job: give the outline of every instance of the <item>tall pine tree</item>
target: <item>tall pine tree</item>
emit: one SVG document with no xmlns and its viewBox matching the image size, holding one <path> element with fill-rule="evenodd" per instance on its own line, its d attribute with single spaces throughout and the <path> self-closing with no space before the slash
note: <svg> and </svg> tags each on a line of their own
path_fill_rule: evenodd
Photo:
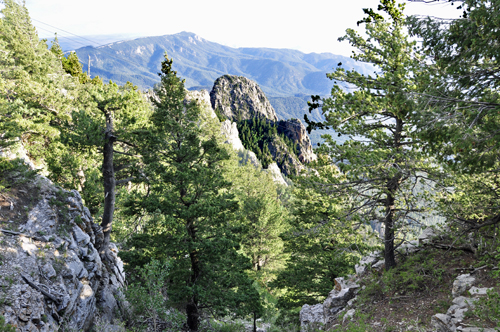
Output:
<svg viewBox="0 0 500 332">
<path fill-rule="evenodd" d="M 207 133 L 208 127 L 204 122 L 203 110 L 196 101 L 185 101 L 186 95 L 184 84 L 172 69 L 172 61 L 167 58 L 162 63 L 160 76 L 161 82 L 155 89 L 155 95 L 152 99 L 155 108 L 151 119 L 152 127 L 148 134 L 143 137 L 143 152 L 150 194 L 144 198 L 142 192 L 137 192 L 135 198 L 129 202 L 129 212 L 146 211 L 152 218 L 140 234 L 134 235 L 128 244 L 136 250 L 122 253 L 122 257 L 132 266 L 142 265 L 151 259 L 170 260 L 172 265 L 168 295 L 172 305 L 184 307 L 187 315 L 187 325 L 191 331 L 198 331 L 202 310 L 208 308 L 213 315 L 220 316 L 235 313 L 241 315 L 261 311 L 259 296 L 245 270 L 252 268 L 249 260 L 237 252 L 239 248 L 239 240 L 230 224 L 238 204 L 228 190 L 231 184 L 223 177 L 223 162 L 229 158 L 228 153 L 215 136 Z"/>
</svg>

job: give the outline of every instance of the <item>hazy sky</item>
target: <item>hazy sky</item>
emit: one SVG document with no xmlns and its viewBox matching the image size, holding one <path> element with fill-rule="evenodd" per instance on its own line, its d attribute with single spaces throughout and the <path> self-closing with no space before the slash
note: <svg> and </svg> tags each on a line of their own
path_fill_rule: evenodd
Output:
<svg viewBox="0 0 500 332">
<path fill-rule="evenodd" d="M 26 5 L 41 37 L 52 37 L 57 30 L 59 36 L 75 37 L 57 29 L 64 30 L 80 36 L 111 34 L 125 34 L 133 37 L 172 34 L 184 31 L 193 32 L 208 40 L 233 47 L 263 47 L 296 49 L 307 53 L 314 52 L 330 52 L 336 54 L 350 55 L 350 50 L 346 42 L 340 43 L 336 39 L 343 35 L 346 28 L 356 26 L 356 22 L 363 17 L 362 8 L 377 6 L 378 0 L 309 0 L 305 1 L 289 0 L 254 0 L 250 1 L 232 0 L 133 0 L 26 0 Z M 406 13 L 428 15 L 450 18 L 458 16 L 458 11 L 451 5 L 442 3 L 434 4 L 408 3 Z"/>
</svg>

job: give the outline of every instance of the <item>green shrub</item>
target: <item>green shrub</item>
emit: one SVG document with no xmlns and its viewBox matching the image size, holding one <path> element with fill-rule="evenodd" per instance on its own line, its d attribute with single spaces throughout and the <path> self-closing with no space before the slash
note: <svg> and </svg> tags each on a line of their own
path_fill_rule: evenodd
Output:
<svg viewBox="0 0 500 332">
<path fill-rule="evenodd" d="M 5 323 L 5 317 L 1 315 L 0 316 L 0 332 L 16 332 L 16 330 L 14 326 Z"/>
<path fill-rule="evenodd" d="M 177 314 L 172 314 L 167 302 L 166 287 L 166 282 L 169 274 L 170 266 L 169 262 L 163 263 L 154 259 L 142 268 L 136 268 L 137 275 L 136 279 L 124 292 L 127 300 L 130 304 L 131 308 L 131 316 L 132 324 L 141 317 L 152 319 L 154 331 L 158 331 L 158 326 L 159 320 L 170 321 L 174 324 L 180 325 L 182 324 Z"/>
<path fill-rule="evenodd" d="M 473 313 L 482 321 L 487 321 L 491 323 L 495 324 L 495 326 L 500 326 L 500 292 L 497 290 L 489 290 L 486 297 L 482 297 L 475 302 L 475 307 Z"/>
</svg>

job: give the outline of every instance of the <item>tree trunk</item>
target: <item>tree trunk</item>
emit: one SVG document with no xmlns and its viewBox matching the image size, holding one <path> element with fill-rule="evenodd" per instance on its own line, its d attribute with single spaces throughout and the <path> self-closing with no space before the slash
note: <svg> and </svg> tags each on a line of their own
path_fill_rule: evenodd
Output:
<svg viewBox="0 0 500 332">
<path fill-rule="evenodd" d="M 188 303 L 186 307 L 187 320 L 187 324 L 190 331 L 198 331 L 199 325 L 199 313 L 198 309 L 197 304 L 193 303 Z"/>
<path fill-rule="evenodd" d="M 196 292 L 192 296 L 189 302 L 186 307 L 187 320 L 187 324 L 191 332 L 192 331 L 198 331 L 199 323 L 199 317 L 200 315 L 198 307 L 198 300 Z M 200 274 L 200 264 L 198 254 L 193 248 L 190 253 L 191 269 L 191 275 L 190 286 L 194 287 Z M 196 229 L 194 221 L 188 221 L 188 232 L 193 244 L 196 240 Z"/>
<path fill-rule="evenodd" d="M 385 250 L 385 269 L 388 270 L 396 266 L 395 258 L 394 245 L 394 234 L 395 236 L 394 227 L 394 219 L 393 221 L 394 213 L 394 196 L 390 193 L 387 198 L 385 224 L 384 246 Z"/>
<path fill-rule="evenodd" d="M 102 226 L 104 235 L 104 241 L 100 249 L 101 256 L 106 257 L 109 249 L 110 237 L 115 206 L 115 193 L 116 183 L 113 162 L 113 145 L 116 140 L 114 133 L 112 113 L 109 112 L 105 114 L 106 116 L 106 122 L 105 141 L 103 151 L 103 160 L 102 171 L 103 177 L 105 198 L 104 201 L 104 209 L 101 226 Z"/>
<path fill-rule="evenodd" d="M 402 176 L 399 172 L 387 182 L 387 186 L 388 194 L 385 203 L 386 213 L 384 222 L 385 226 L 384 242 L 385 254 L 385 269 L 388 270 L 396 266 L 394 247 L 395 232 L 394 227 L 395 203 L 395 195 L 399 189 Z M 402 149 L 401 139 L 404 122 L 400 119 L 396 117 L 396 126 L 394 134 L 394 148 L 398 150 Z M 398 164 L 402 160 L 394 160 L 394 164 Z"/>
<path fill-rule="evenodd" d="M 257 332 L 256 321 L 257 317 L 255 311 L 253 314 L 253 332 Z"/>
</svg>

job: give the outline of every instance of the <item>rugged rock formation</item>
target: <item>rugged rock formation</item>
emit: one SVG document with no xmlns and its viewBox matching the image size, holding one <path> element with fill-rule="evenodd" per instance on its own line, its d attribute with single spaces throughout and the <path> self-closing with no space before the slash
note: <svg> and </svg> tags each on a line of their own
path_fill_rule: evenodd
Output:
<svg viewBox="0 0 500 332">
<path fill-rule="evenodd" d="M 236 123 L 229 120 L 226 120 L 222 123 L 221 127 L 221 131 L 223 134 L 227 139 L 225 142 L 226 144 L 230 144 L 234 149 L 238 151 L 242 150 L 246 150 L 245 149 L 239 137 L 239 134 Z"/>
<path fill-rule="evenodd" d="M 5 316 L 6 322 L 15 326 L 17 331 L 56 331 L 64 326 L 64 330 L 85 331 L 93 326 L 97 317 L 111 323 L 122 305 L 117 300 L 121 295 L 120 289 L 124 284 L 125 275 L 122 262 L 117 256 L 117 248 L 112 244 L 110 249 L 113 257 L 110 262 L 102 262 L 98 250 L 103 240 L 102 228 L 94 222 L 89 211 L 82 203 L 82 199 L 77 191 L 66 191 L 56 187 L 46 178 L 37 175 L 36 179 L 21 185 L 13 184 L 10 194 L 1 196 L 11 201 L 11 210 L 1 212 L 0 252 L 4 263 L 0 265 L 0 296 L 5 299 L 0 306 L 0 313 Z"/>
<path fill-rule="evenodd" d="M 276 136 L 268 143 L 268 147 L 273 159 L 277 164 L 281 171 L 285 175 L 298 175 L 303 168 L 302 163 L 307 163 L 316 159 L 316 155 L 313 152 L 310 140 L 306 132 L 306 129 L 300 121 L 295 119 L 284 121 L 278 121 L 276 114 L 273 108 L 265 95 L 256 83 L 244 77 L 226 75 L 217 79 L 210 94 L 211 104 L 214 110 L 224 117 L 233 121 L 248 120 L 257 117 L 266 119 L 278 126 L 278 132 L 291 139 L 298 146 L 298 157 L 294 155 L 280 137 Z M 223 132 L 225 132 L 229 142 L 232 142 L 236 149 L 240 151 L 240 147 L 234 145 L 235 140 L 233 136 L 237 130 L 229 127 L 229 123 L 223 125 Z"/>
<path fill-rule="evenodd" d="M 314 154 L 309 136 L 307 134 L 305 126 L 297 119 L 290 119 L 292 120 L 280 121 L 279 124 L 279 131 L 282 132 L 295 143 L 297 144 L 298 148 L 298 156 L 299 160 L 303 163 L 308 163 L 317 159 L 317 156 Z"/>
<path fill-rule="evenodd" d="M 216 117 L 216 115 L 211 106 L 210 97 L 208 91 L 204 90 L 194 90 L 192 91 L 187 91 L 185 101 L 192 101 L 194 100 L 198 102 L 201 106 L 211 110 L 211 117 Z"/>
<path fill-rule="evenodd" d="M 283 141 L 279 136 L 275 136 L 271 142 L 269 142 L 268 147 L 271 154 L 278 165 L 282 173 L 287 176 L 292 175 L 298 175 L 304 167 L 294 154 L 289 152 L 287 145 Z"/>
<path fill-rule="evenodd" d="M 272 121 L 277 121 L 278 119 L 274 110 L 264 93 L 256 83 L 244 77 L 239 76 L 225 75 L 217 79 L 210 94 L 210 98 L 213 109 L 219 112 L 224 116 L 233 121 L 240 120 L 247 120 L 256 117 L 264 117 Z"/>
<path fill-rule="evenodd" d="M 266 171 L 270 174 L 273 179 L 274 182 L 281 185 L 285 186 L 289 186 L 288 185 L 283 176 L 277 164 L 275 163 L 271 163 L 268 167 Z"/>
<path fill-rule="evenodd" d="M 306 331 L 311 328 L 320 328 L 323 326 L 332 326 L 339 313 L 344 310 L 344 309 L 356 295 L 360 286 L 358 284 L 355 276 L 350 276 L 345 279 L 341 277 L 335 279 L 335 288 L 330 292 L 328 296 L 322 304 L 310 305 L 304 305 L 300 312 L 301 331 Z"/>
</svg>

